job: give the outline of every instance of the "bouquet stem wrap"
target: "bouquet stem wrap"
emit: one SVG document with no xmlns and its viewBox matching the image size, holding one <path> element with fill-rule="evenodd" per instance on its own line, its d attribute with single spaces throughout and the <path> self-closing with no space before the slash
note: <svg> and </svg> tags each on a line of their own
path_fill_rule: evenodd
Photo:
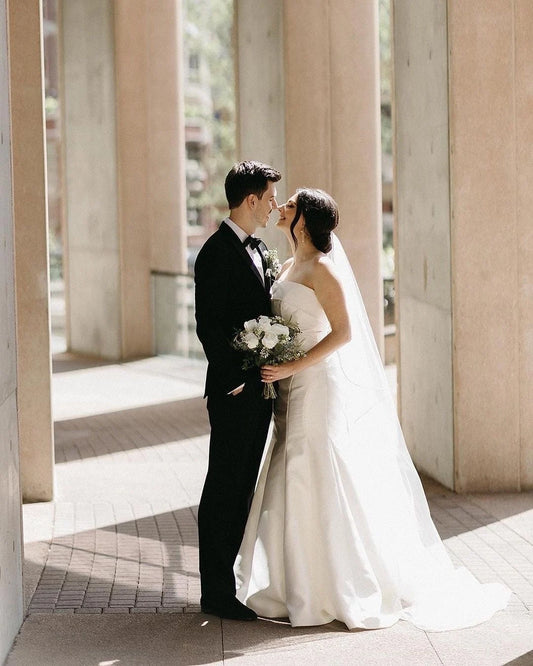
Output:
<svg viewBox="0 0 533 666">
<path fill-rule="evenodd" d="M 274 399 L 277 397 L 277 393 L 275 389 L 274 384 L 270 382 L 266 382 L 264 383 L 263 392 L 263 397 L 266 399 Z"/>
</svg>

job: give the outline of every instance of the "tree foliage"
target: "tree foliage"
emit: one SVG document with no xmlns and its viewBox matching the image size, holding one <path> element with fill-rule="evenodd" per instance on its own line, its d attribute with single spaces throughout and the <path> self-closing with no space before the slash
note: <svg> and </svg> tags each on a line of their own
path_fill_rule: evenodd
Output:
<svg viewBox="0 0 533 666">
<path fill-rule="evenodd" d="M 235 159 L 235 85 L 232 37 L 233 13 L 233 0 L 185 0 L 186 32 L 185 37 L 187 50 L 197 53 L 205 73 L 212 104 L 190 106 L 187 102 L 185 112 L 188 117 L 202 117 L 208 125 L 212 138 L 212 146 L 208 162 L 210 180 L 212 184 L 209 194 L 204 194 L 204 201 L 210 200 L 213 206 L 225 208 L 226 204 L 223 195 L 223 189 L 219 185 L 224 179 Z"/>
</svg>

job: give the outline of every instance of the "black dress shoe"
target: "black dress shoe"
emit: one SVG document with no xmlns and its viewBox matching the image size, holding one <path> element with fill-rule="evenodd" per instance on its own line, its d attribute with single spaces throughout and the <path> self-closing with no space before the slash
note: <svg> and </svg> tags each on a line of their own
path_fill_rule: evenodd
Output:
<svg viewBox="0 0 533 666">
<path fill-rule="evenodd" d="M 257 614 L 253 611 L 234 598 L 226 602 L 222 603 L 211 603 L 201 602 L 201 609 L 203 613 L 214 615 L 226 619 L 246 621 L 252 621 L 257 619 Z"/>
</svg>

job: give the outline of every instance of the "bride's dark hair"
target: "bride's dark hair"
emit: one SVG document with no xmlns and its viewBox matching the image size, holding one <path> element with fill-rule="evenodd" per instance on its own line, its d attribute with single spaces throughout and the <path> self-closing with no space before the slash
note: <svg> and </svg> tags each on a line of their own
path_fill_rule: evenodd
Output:
<svg viewBox="0 0 533 666">
<path fill-rule="evenodd" d="M 294 233 L 294 228 L 299 219 L 303 215 L 305 222 L 305 227 L 315 248 L 321 252 L 327 253 L 332 249 L 331 234 L 337 225 L 339 217 L 337 204 L 331 196 L 320 189 L 300 188 L 297 192 L 296 212 L 294 220 L 291 224 L 290 231 L 296 247 L 298 242 Z"/>
</svg>

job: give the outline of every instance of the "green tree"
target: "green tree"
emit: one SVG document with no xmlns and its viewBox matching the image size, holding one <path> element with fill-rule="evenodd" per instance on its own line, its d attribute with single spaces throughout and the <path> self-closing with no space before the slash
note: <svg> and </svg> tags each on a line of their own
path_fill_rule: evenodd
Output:
<svg viewBox="0 0 533 666">
<path fill-rule="evenodd" d="M 392 83 L 391 32 L 391 0 L 379 0 L 379 33 L 380 49 L 381 113 L 381 121 L 382 149 L 384 153 L 392 154 L 391 92 Z"/>
<path fill-rule="evenodd" d="M 235 85 L 232 37 L 233 15 L 233 0 L 185 0 L 186 30 L 186 49 L 196 52 L 202 62 L 201 66 L 206 68 L 212 102 L 212 108 L 207 116 L 204 108 L 186 108 L 186 117 L 204 117 L 212 136 L 212 148 L 208 163 L 210 181 L 216 185 L 202 195 L 202 203 L 214 205 L 218 209 L 225 210 L 226 206 L 223 190 L 220 186 L 235 160 Z"/>
</svg>

